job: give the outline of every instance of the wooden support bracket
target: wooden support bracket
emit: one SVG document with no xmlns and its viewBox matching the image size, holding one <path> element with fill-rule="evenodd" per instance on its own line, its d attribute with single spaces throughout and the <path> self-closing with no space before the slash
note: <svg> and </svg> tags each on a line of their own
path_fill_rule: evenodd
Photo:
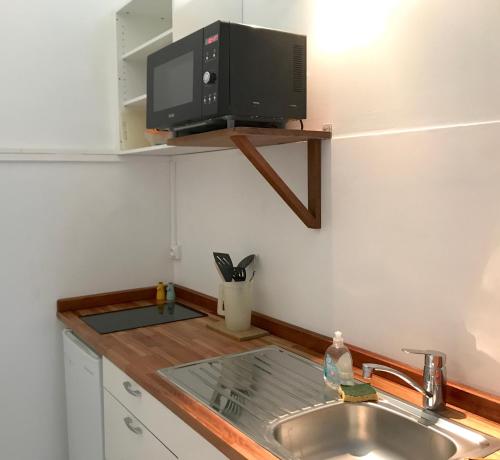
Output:
<svg viewBox="0 0 500 460">
<path fill-rule="evenodd" d="M 229 137 L 235 146 L 241 151 L 294 212 L 304 223 L 307 227 L 315 229 L 321 228 L 321 139 L 308 139 L 307 144 L 308 166 L 308 206 L 307 208 L 255 147 L 246 135 L 237 134 Z"/>
<path fill-rule="evenodd" d="M 237 147 L 241 151 L 307 227 L 317 229 L 321 228 L 321 141 L 331 139 L 331 132 L 306 130 L 250 127 L 234 127 L 200 133 L 170 138 L 166 143 L 170 146 L 182 147 L 229 148 Z M 306 207 L 255 147 L 307 141 L 308 163 L 308 202 Z"/>
</svg>

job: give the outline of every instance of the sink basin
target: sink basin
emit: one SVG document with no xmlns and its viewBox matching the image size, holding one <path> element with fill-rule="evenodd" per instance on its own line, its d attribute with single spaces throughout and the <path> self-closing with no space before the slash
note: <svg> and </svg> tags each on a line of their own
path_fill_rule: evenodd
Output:
<svg viewBox="0 0 500 460">
<path fill-rule="evenodd" d="M 309 360 L 283 349 L 271 346 L 236 354 L 219 357 L 159 370 L 159 374 L 195 398 L 248 436 L 280 458 L 288 460 L 343 460 L 352 459 L 385 460 L 455 460 L 472 457 L 483 457 L 500 449 L 500 440 L 468 428 L 379 391 L 379 401 L 375 403 L 344 403 L 324 385 L 321 367 Z"/>
<path fill-rule="evenodd" d="M 350 459 L 391 460 L 440 460 L 459 459 L 485 455 L 494 451 L 500 444 L 493 438 L 488 439 L 480 433 L 462 427 L 448 420 L 420 410 L 401 401 L 391 403 L 385 400 L 375 403 L 339 403 L 303 412 L 272 424 L 268 432 L 269 442 L 279 444 L 282 457 L 304 460 L 346 460 Z M 408 407 L 410 412 L 404 413 Z"/>
<path fill-rule="evenodd" d="M 357 459 L 362 458 L 396 460 L 429 460 L 448 459 L 457 453 L 457 449 L 454 443 L 445 436 L 431 429 L 413 422 L 379 406 L 368 404 L 340 404 L 309 412 L 278 424 L 274 431 L 275 439 L 296 458 L 313 460 L 326 459 Z"/>
</svg>

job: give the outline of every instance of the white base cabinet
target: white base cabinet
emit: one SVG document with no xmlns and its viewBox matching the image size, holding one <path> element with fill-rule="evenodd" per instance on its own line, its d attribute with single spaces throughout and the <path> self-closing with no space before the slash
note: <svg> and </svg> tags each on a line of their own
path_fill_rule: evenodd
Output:
<svg viewBox="0 0 500 460">
<path fill-rule="evenodd" d="M 223 460 L 228 458 L 188 425 L 107 359 L 103 357 L 103 381 L 105 397 L 104 415 L 106 460 L 159 460 L 177 458 L 183 460 Z M 140 428 L 142 434 L 134 433 L 134 428 Z M 119 442 L 126 443 L 128 447 L 121 446 Z"/>
</svg>

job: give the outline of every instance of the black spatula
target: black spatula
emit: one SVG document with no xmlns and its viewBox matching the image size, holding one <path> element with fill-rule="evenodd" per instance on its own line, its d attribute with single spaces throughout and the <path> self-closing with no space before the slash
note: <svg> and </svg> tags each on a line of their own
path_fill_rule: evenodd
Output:
<svg viewBox="0 0 500 460">
<path fill-rule="evenodd" d="M 247 256 L 238 263 L 237 267 L 245 268 L 249 265 L 254 261 L 255 256 L 256 255 L 252 254 L 248 256 Z"/>
<path fill-rule="evenodd" d="M 232 261 L 228 253 L 222 253 L 214 252 L 213 254 L 216 263 L 223 277 L 226 282 L 231 282 L 233 277 L 233 269 L 234 269 Z"/>
</svg>

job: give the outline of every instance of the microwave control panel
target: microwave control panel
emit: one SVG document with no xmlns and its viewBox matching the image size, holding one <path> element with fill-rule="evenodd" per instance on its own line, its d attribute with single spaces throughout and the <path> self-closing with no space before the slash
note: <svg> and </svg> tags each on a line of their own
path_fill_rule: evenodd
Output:
<svg viewBox="0 0 500 460">
<path fill-rule="evenodd" d="M 202 112 L 204 116 L 216 115 L 218 113 L 219 91 L 219 56 L 221 35 L 218 27 L 208 27 L 204 29 L 203 58 L 202 87 Z"/>
</svg>

